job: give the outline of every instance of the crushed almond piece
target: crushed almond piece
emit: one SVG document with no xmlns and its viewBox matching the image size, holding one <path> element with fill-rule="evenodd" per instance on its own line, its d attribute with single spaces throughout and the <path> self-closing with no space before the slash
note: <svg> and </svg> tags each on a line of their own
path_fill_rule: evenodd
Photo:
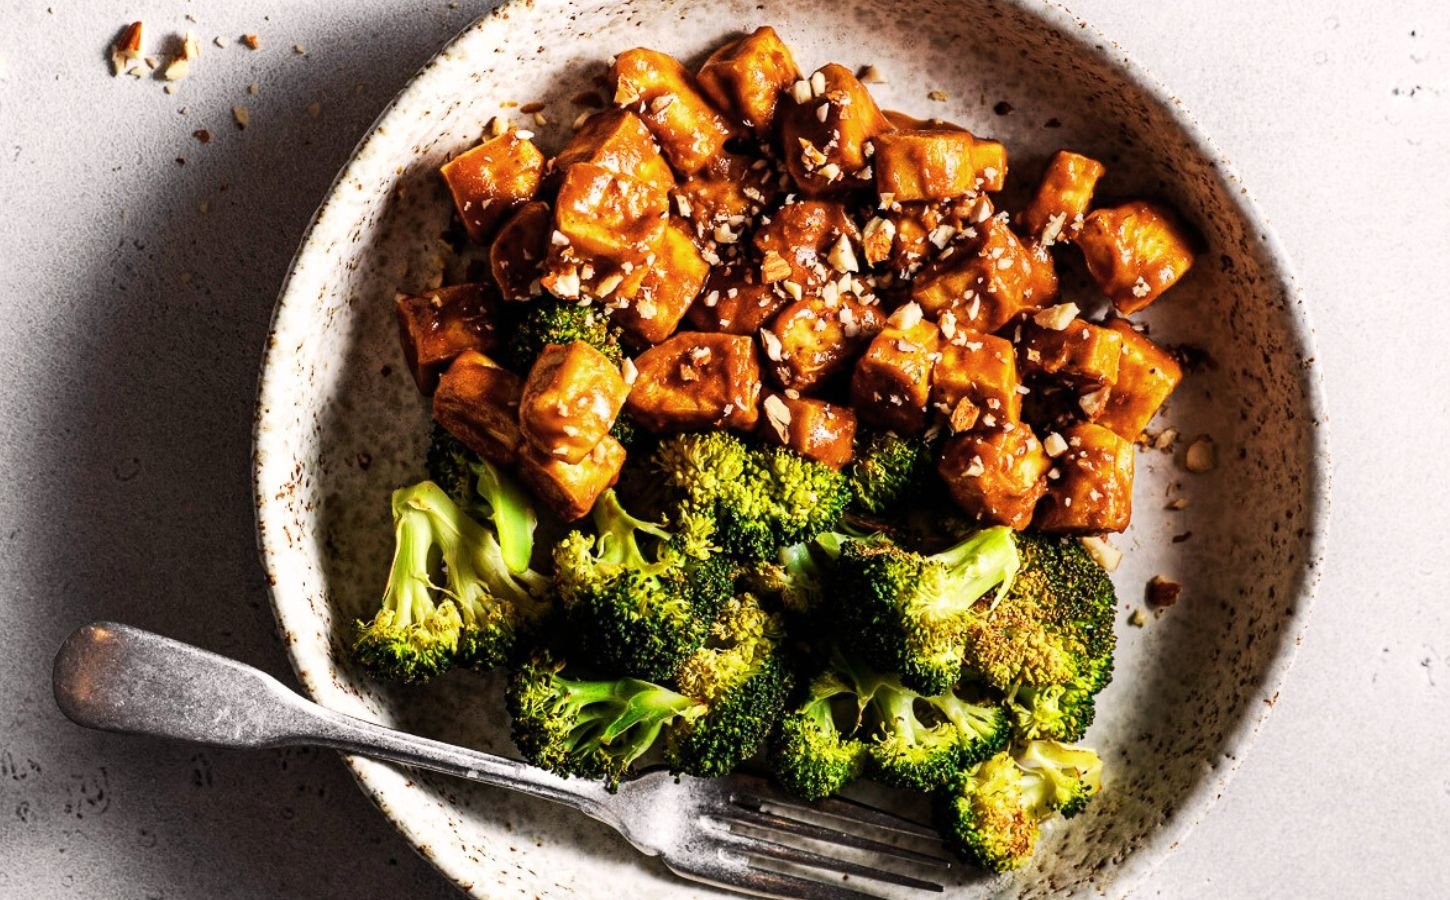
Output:
<svg viewBox="0 0 1450 900">
<path fill-rule="evenodd" d="M 1128 619 L 1128 624 L 1133 627 L 1142 628 L 1147 624 L 1147 619 L 1141 609 L 1135 608 L 1130 615 Z"/>
<path fill-rule="evenodd" d="M 1167 510 L 1178 511 L 1183 510 L 1189 506 L 1189 499 L 1185 497 L 1177 497 L 1166 505 Z"/>
<path fill-rule="evenodd" d="M 203 144 L 208 144 L 211 140 L 211 133 L 205 129 L 198 129 L 192 132 L 193 137 Z"/>
<path fill-rule="evenodd" d="M 1088 417 L 1095 417 L 1103 411 L 1109 399 L 1109 388 L 1100 388 L 1099 389 L 1080 395 L 1078 402 L 1080 408 Z"/>
<path fill-rule="evenodd" d="M 1048 308 L 1036 313 L 1033 317 L 1033 321 L 1041 327 L 1056 331 L 1064 331 L 1080 313 L 1079 307 L 1074 302 L 1065 302 Z"/>
<path fill-rule="evenodd" d="M 760 329 L 759 335 L 767 356 L 771 360 L 775 362 L 780 362 L 783 355 L 783 346 L 781 340 L 770 329 Z"/>
<path fill-rule="evenodd" d="M 1172 428 L 1167 428 L 1157 436 L 1152 445 L 1155 449 L 1162 450 L 1170 450 L 1174 445 L 1178 436 L 1178 432 Z"/>
<path fill-rule="evenodd" d="M 1111 573 L 1117 570 L 1123 554 L 1104 537 L 1100 536 L 1085 536 L 1079 540 L 1087 553 L 1106 571 Z"/>
<path fill-rule="evenodd" d="M 920 305 L 915 302 L 907 302 L 892 313 L 886 322 L 893 328 L 900 330 L 909 330 L 921 322 L 923 318 L 923 313 Z"/>
<path fill-rule="evenodd" d="M 168 81 L 178 81 L 188 76 L 191 62 L 199 57 L 199 45 L 194 34 L 189 31 L 183 39 L 180 51 L 167 65 L 163 71 L 163 78 Z"/>
<path fill-rule="evenodd" d="M 874 65 L 866 65 L 860 69 L 858 76 L 858 80 L 865 84 L 886 84 L 887 80 L 883 73 Z"/>
<path fill-rule="evenodd" d="M 935 102 L 945 102 L 948 100 L 948 96 L 946 92 L 941 90 L 933 90 L 927 93 L 928 99 Z"/>
<path fill-rule="evenodd" d="M 789 262 L 780 256 L 778 252 L 771 250 L 764 255 L 761 268 L 762 282 L 769 284 L 786 279 L 791 275 L 792 269 Z"/>
<path fill-rule="evenodd" d="M 250 113 L 247 107 L 243 106 L 232 106 L 232 115 L 238 127 L 244 129 L 250 124 Z"/>
<path fill-rule="evenodd" d="M 828 261 L 838 272 L 847 273 L 859 272 L 859 265 L 848 237 L 843 233 L 828 253 Z"/>
<path fill-rule="evenodd" d="M 826 83 L 823 71 L 817 70 L 810 76 L 810 86 L 813 96 L 820 96 L 826 92 Z"/>
<path fill-rule="evenodd" d="M 1052 432 L 1043 440 L 1042 445 L 1044 450 L 1049 457 L 1056 457 L 1061 455 L 1068 450 L 1067 442 L 1059 432 Z"/>
<path fill-rule="evenodd" d="M 763 402 L 763 410 L 770 425 L 783 443 L 789 443 L 789 427 L 792 417 L 789 409 L 781 398 L 774 394 L 769 394 Z"/>
<path fill-rule="evenodd" d="M 1166 609 L 1172 606 L 1178 601 L 1182 588 L 1180 584 L 1156 574 L 1148 583 L 1146 589 L 1146 602 L 1151 609 L 1158 610 Z"/>
<path fill-rule="evenodd" d="M 1216 448 L 1211 438 L 1207 436 L 1200 436 L 1186 449 L 1184 457 L 1184 466 L 1190 473 L 1204 473 L 1213 469 L 1216 464 Z"/>
<path fill-rule="evenodd" d="M 261 44 L 258 35 L 254 33 L 248 33 L 241 36 L 241 42 L 251 50 L 259 50 Z"/>
<path fill-rule="evenodd" d="M 626 384 L 633 385 L 637 379 L 639 374 L 638 370 L 633 360 L 626 357 L 621 364 L 621 375 Z"/>
<path fill-rule="evenodd" d="M 296 43 L 298 44 L 294 44 L 293 49 L 294 53 L 298 55 L 304 55 L 306 51 L 305 45 L 301 43 Z"/>
<path fill-rule="evenodd" d="M 113 76 L 119 75 L 140 58 L 144 26 L 142 21 L 136 21 L 125 27 L 112 46 L 111 59 Z"/>
</svg>

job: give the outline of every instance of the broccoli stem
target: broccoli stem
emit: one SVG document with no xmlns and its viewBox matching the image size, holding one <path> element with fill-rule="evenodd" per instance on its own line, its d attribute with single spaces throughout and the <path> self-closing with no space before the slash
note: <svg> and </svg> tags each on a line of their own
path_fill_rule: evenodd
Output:
<svg viewBox="0 0 1450 900">
<path fill-rule="evenodd" d="M 931 557 L 942 563 L 959 576 L 962 595 L 976 598 L 984 595 L 994 586 L 998 586 L 994 603 L 1005 595 L 1012 585 L 1021 564 L 1013 529 L 1003 526 L 996 526 L 979 531 L 954 546 Z"/>
<path fill-rule="evenodd" d="M 488 513 L 497 534 L 503 559 L 508 569 L 515 574 L 522 574 L 529 570 L 533 552 L 533 539 L 538 520 L 531 499 L 522 487 L 489 462 L 481 460 L 474 468 L 478 493 L 487 505 Z"/>
<path fill-rule="evenodd" d="M 647 561 L 637 541 L 640 532 L 668 542 L 673 535 L 657 524 L 637 518 L 626 511 L 619 500 L 615 490 L 611 488 L 604 493 L 595 504 L 592 515 L 598 534 L 596 549 L 598 560 L 638 569 L 649 575 L 657 574 L 669 566 L 673 560 L 665 558 L 655 564 Z"/>
</svg>

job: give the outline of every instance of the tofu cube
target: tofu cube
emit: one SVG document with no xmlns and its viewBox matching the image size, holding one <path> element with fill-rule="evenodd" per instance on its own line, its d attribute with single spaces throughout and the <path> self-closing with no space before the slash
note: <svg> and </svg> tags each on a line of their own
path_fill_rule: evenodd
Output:
<svg viewBox="0 0 1450 900">
<path fill-rule="evenodd" d="M 851 383 L 852 404 L 861 420 L 871 426 L 908 435 L 921 432 L 925 428 L 934 360 L 941 344 L 941 335 L 936 323 L 924 318 L 906 327 L 887 327 L 876 336 L 856 364 Z"/>
<path fill-rule="evenodd" d="M 924 202 L 896 203 L 888 209 L 877 212 L 863 230 L 863 253 L 867 261 L 873 266 L 885 261 L 890 272 L 902 277 L 914 276 L 940 249 L 933 241 L 956 234 L 962 223 L 955 218 L 949 204 Z"/>
<path fill-rule="evenodd" d="M 1038 502 L 1047 491 L 1046 475 L 1051 463 L 1033 431 L 1024 425 L 1008 423 L 1003 428 L 957 434 L 947 440 L 937 468 L 955 502 L 968 515 L 985 525 L 1004 525 L 1019 531 L 1029 527 Z"/>
<path fill-rule="evenodd" d="M 1013 347 L 1007 339 L 970 331 L 955 331 L 951 339 L 943 343 L 933 371 L 931 401 L 932 407 L 946 417 L 953 431 L 968 430 L 979 425 L 985 428 L 998 428 L 1004 423 L 1021 421 L 1022 395 L 1018 390 L 1020 384 Z"/>
<path fill-rule="evenodd" d="M 852 294 L 841 294 L 829 302 L 820 295 L 807 296 L 786 306 L 760 335 L 767 362 L 767 369 L 782 389 L 808 392 L 847 367 L 851 361 L 884 327 L 884 316 L 878 306 L 864 303 Z"/>
<path fill-rule="evenodd" d="M 576 163 L 565 171 L 555 207 L 555 234 L 551 235 L 551 272 L 557 261 L 587 264 L 640 265 L 659 244 L 666 226 L 669 199 L 666 193 L 647 183 L 590 163 Z"/>
<path fill-rule="evenodd" d="M 1131 518 L 1134 453 L 1132 441 L 1096 424 L 1080 423 L 1062 432 L 1068 449 L 1053 461 L 1060 477 L 1049 479 L 1047 499 L 1038 518 L 1037 528 L 1048 533 L 1087 534 L 1124 531 Z"/>
<path fill-rule="evenodd" d="M 519 426 L 519 408 L 522 391 L 522 380 L 481 353 L 469 350 L 459 356 L 441 377 L 432 402 L 433 418 L 458 440 L 485 459 L 500 465 L 510 465 L 515 461 L 524 442 Z"/>
<path fill-rule="evenodd" d="M 1135 441 L 1181 380 L 1182 368 L 1170 353 L 1133 328 L 1127 319 L 1114 318 L 1104 326 L 1120 336 L 1121 346 L 1117 380 L 1107 400 L 1106 408 L 1095 422 L 1130 441 Z"/>
<path fill-rule="evenodd" d="M 849 69 L 829 63 L 806 80 L 824 86 L 824 91 L 811 90 L 812 96 L 803 102 L 782 98 L 781 141 L 788 171 L 800 190 L 813 196 L 858 190 L 872 181 L 868 145 L 872 138 L 892 128 L 865 87 Z"/>
<path fill-rule="evenodd" d="M 844 206 L 836 201 L 802 200 L 784 205 L 759 227 L 754 238 L 754 245 L 764 261 L 762 265 L 762 280 L 771 283 L 780 280 L 793 282 L 806 293 L 815 293 L 829 280 L 834 280 L 842 274 L 831 261 L 831 254 L 843 238 L 859 268 L 860 233 Z"/>
<path fill-rule="evenodd" d="M 751 430 L 757 424 L 761 377 L 754 341 L 750 337 L 714 333 L 680 332 L 648 350 L 634 360 L 637 374 L 626 402 L 626 410 L 644 427 L 654 432 L 686 431 L 717 427 Z"/>
<path fill-rule="evenodd" d="M 851 408 L 817 399 L 770 392 L 764 396 L 759 432 L 767 442 L 787 447 L 802 456 L 839 470 L 853 459 L 857 418 Z"/>
<path fill-rule="evenodd" d="M 594 113 L 573 135 L 553 161 L 552 170 L 560 175 L 575 163 L 589 163 L 619 175 L 625 175 L 650 185 L 661 191 L 669 191 L 675 184 L 675 178 L 652 134 L 640 117 L 625 109 L 611 109 Z"/>
<path fill-rule="evenodd" d="M 490 270 L 505 301 L 526 301 L 541 292 L 539 281 L 543 274 L 554 218 L 547 203 L 532 200 L 514 212 L 499 230 L 489 250 Z"/>
<path fill-rule="evenodd" d="M 977 187 L 977 178 L 972 159 L 973 136 L 964 130 L 935 129 L 894 131 L 876 135 L 871 142 L 875 150 L 872 161 L 877 193 L 893 195 L 900 202 L 948 200 L 974 192 Z"/>
<path fill-rule="evenodd" d="M 1146 308 L 1186 273 L 1195 261 L 1190 234 L 1174 213 L 1164 206 L 1146 201 L 1134 201 L 1118 207 L 1099 209 L 1088 215 L 1076 242 L 1083 253 L 1090 274 L 1104 293 L 1112 300 L 1119 314 L 1128 315 Z"/>
<path fill-rule="evenodd" d="M 779 193 L 779 180 L 770 165 L 756 166 L 757 160 L 738 154 L 725 152 L 712 159 L 700 170 L 680 183 L 674 191 L 675 206 L 680 215 L 691 221 L 696 235 L 703 241 L 731 244 L 738 240 L 748 222 L 773 205 Z"/>
<path fill-rule="evenodd" d="M 423 394 L 433 393 L 442 372 L 454 359 L 467 350 L 488 352 L 499 342 L 496 331 L 497 305 L 496 295 L 482 284 L 466 284 L 446 287 L 415 296 L 399 295 L 395 306 L 402 347 L 409 369 Z"/>
<path fill-rule="evenodd" d="M 1117 380 L 1123 341 L 1118 332 L 1075 318 L 1064 329 L 1058 330 L 1040 325 L 1030 320 L 1023 322 L 1018 345 L 1019 363 L 1024 373 L 1061 382 L 1081 392 L 1113 387 Z"/>
<path fill-rule="evenodd" d="M 614 105 L 635 111 L 653 134 L 673 169 L 682 176 L 693 175 L 722 150 L 725 143 L 735 133 L 728 121 L 702 95 L 694 78 L 679 61 L 662 52 L 639 48 L 619 53 L 610 71 L 610 81 L 614 88 Z"/>
<path fill-rule="evenodd" d="M 690 226 L 676 218 L 668 224 L 653 263 L 644 267 L 645 275 L 637 293 L 623 305 L 615 308 L 611 320 L 623 329 L 627 336 L 642 344 L 657 344 L 672 334 L 703 287 L 710 272 L 710 266 L 701 255 L 690 235 Z"/>
<path fill-rule="evenodd" d="M 757 138 L 769 137 L 775 123 L 778 103 L 784 93 L 789 103 L 788 89 L 801 75 L 789 49 L 770 26 L 762 26 L 752 33 L 719 47 L 704 63 L 697 76 L 701 91 L 730 119 L 750 129 Z"/>
<path fill-rule="evenodd" d="M 973 245 L 952 245 L 950 254 L 938 257 L 922 269 L 913 285 L 912 296 L 928 315 L 938 317 L 950 310 L 960 326 L 987 333 L 996 331 L 1023 311 L 1044 307 L 1057 297 L 1057 277 L 1051 259 L 1045 250 L 1028 248 L 1011 230 L 1004 216 L 995 216 L 974 227 L 978 236 Z"/>
<path fill-rule="evenodd" d="M 451 193 L 458 213 L 471 239 L 481 243 L 489 239 L 500 222 L 516 208 L 533 199 L 540 187 L 546 158 L 533 143 L 511 131 L 486 141 L 444 164 L 441 173 Z"/>
<path fill-rule="evenodd" d="M 524 382 L 519 410 L 520 429 L 527 442 L 538 452 L 570 464 L 579 463 L 608 433 L 625 401 L 629 388 L 615 365 L 597 349 L 581 340 L 568 345 L 548 345 L 538 357 Z"/>
<path fill-rule="evenodd" d="M 1073 240 L 1081 230 L 1089 210 L 1097 182 L 1106 172 L 1105 166 L 1095 159 L 1060 149 L 1049 163 L 1035 194 L 1019 220 L 1031 239 L 1045 246 L 1050 246 L 1060 240 Z"/>
<path fill-rule="evenodd" d="M 765 284 L 760 280 L 758 272 L 740 267 L 718 267 L 711 270 L 703 291 L 691 306 L 687 314 L 689 322 L 696 330 L 753 336 L 791 300 L 778 285 Z"/>
<path fill-rule="evenodd" d="M 580 462 L 570 464 L 557 457 L 549 455 L 526 443 L 519 454 L 517 474 L 526 487 L 562 521 L 566 523 L 577 520 L 587 515 L 600 495 L 616 483 L 626 457 L 626 449 L 615 439 L 607 434 Z"/>
<path fill-rule="evenodd" d="M 1006 147 L 1002 143 L 988 139 L 974 138 L 972 156 L 974 170 L 978 181 L 977 190 L 994 193 L 1001 191 L 1005 186 L 1008 168 Z"/>
</svg>

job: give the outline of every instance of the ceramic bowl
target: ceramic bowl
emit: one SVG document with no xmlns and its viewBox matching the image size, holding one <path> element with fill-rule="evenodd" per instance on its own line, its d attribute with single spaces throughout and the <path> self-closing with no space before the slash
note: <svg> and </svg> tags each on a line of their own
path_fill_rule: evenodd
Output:
<svg viewBox="0 0 1450 900">
<path fill-rule="evenodd" d="M 440 243 L 451 210 L 436 170 L 448 156 L 475 143 L 491 116 L 511 117 L 556 149 L 612 53 L 645 44 L 694 62 L 734 32 L 772 23 L 807 71 L 829 61 L 877 67 L 889 81 L 872 87 L 884 107 L 949 119 L 1007 143 L 1018 192 L 1030 186 L 1053 150 L 1071 147 L 1107 163 L 1106 195 L 1162 197 L 1197 227 L 1207 248 L 1183 283 L 1144 315 L 1156 340 L 1190 345 L 1198 362 L 1156 426 L 1213 438 L 1219 463 L 1212 472 L 1190 476 L 1171 452 L 1140 453 L 1133 527 L 1120 539 L 1120 660 L 1088 739 L 1106 757 L 1106 788 L 1086 814 L 1050 832 L 1030 868 L 1002 879 L 959 872 L 951 897 L 1124 893 L 1181 840 L 1220 794 L 1273 705 L 1304 626 L 1325 528 L 1328 467 L 1309 325 L 1282 253 L 1225 162 L 1175 100 L 1103 38 L 1065 11 L 1019 0 L 840 0 L 831 4 L 757 0 L 678 0 L 666 3 L 537 0 L 508 4 L 469 27 L 422 70 L 383 114 L 337 179 L 302 244 L 278 304 L 264 363 L 256 423 L 255 466 L 260 540 L 278 621 L 299 680 L 314 699 L 338 711 L 485 750 L 511 754 L 497 679 L 457 672 L 422 688 L 388 686 L 365 680 L 348 659 L 351 622 L 375 609 L 390 555 L 389 492 L 420 477 L 429 414 L 402 361 L 393 320 L 393 293 L 431 287 L 449 263 Z M 545 803 L 472 784 L 349 757 L 358 781 L 412 843 L 457 885 L 479 897 L 642 896 L 695 892 L 601 826 Z M 1126 621 L 1155 573 L 1183 583 L 1182 601 L 1141 628 Z M 548 124 L 540 126 L 518 106 L 542 101 Z M 1169 495 L 1191 501 L 1182 511 L 1164 509 Z"/>
</svg>

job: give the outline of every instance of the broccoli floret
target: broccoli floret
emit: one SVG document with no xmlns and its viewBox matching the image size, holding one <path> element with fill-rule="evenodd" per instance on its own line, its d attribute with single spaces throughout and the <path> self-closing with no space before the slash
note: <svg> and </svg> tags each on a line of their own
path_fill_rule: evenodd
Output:
<svg viewBox="0 0 1450 900">
<path fill-rule="evenodd" d="M 508 568 L 495 532 L 473 520 L 435 483 L 425 482 L 393 492 L 392 503 L 396 547 L 381 608 L 370 623 L 358 622 L 354 655 L 373 674 L 408 681 L 423 681 L 458 663 L 485 670 L 502 664 L 514 650 L 520 632 L 531 628 L 549 611 L 543 600 L 549 580 L 529 569 L 517 574 Z"/>
<path fill-rule="evenodd" d="M 725 431 L 674 436 L 661 442 L 654 456 L 655 466 L 679 509 L 709 529 L 708 540 L 725 552 L 755 560 L 769 559 L 783 546 L 805 542 L 837 525 L 849 499 L 849 488 L 842 474 L 781 447 L 751 447 Z"/>
<path fill-rule="evenodd" d="M 1112 659 L 1110 655 L 1104 658 L 1088 659 L 1084 668 L 1064 684 L 1039 686 L 1019 685 L 1008 691 L 1008 706 L 1013 722 L 1014 738 L 1019 741 L 1050 739 L 1069 742 L 1081 740 L 1094 718 L 1097 693 L 1107 684 L 1111 677 Z"/>
<path fill-rule="evenodd" d="M 966 860 L 992 872 L 1005 872 L 1022 867 L 1034 853 L 1043 822 L 1060 812 L 1065 818 L 1076 814 L 1100 788 L 1101 761 L 1093 750 L 1047 741 L 1034 741 L 1026 745 L 1016 759 L 1003 751 L 967 771 L 938 797 L 938 824 L 946 843 Z"/>
<path fill-rule="evenodd" d="M 812 547 L 815 542 L 784 546 L 778 551 L 777 560 L 756 563 L 750 570 L 753 584 L 761 591 L 778 597 L 785 610 L 793 619 L 808 620 L 820 606 L 824 593 L 825 572 Z"/>
<path fill-rule="evenodd" d="M 652 747 L 666 726 L 702 715 L 705 708 L 693 700 L 666 687 L 633 678 L 610 680 L 577 680 L 560 675 L 563 664 L 545 657 L 526 663 L 511 676 L 506 693 L 507 706 L 512 719 L 512 738 L 523 756 L 532 764 L 565 775 L 603 780 L 612 791 L 633 764 Z"/>
<path fill-rule="evenodd" d="M 556 585 L 583 658 L 609 674 L 627 674 L 654 681 L 670 681 L 684 660 L 705 643 L 713 616 L 733 591 L 733 566 L 719 555 L 697 560 L 677 550 L 675 534 L 627 513 L 612 490 L 604 492 L 592 511 L 596 535 L 574 530 L 555 547 Z M 650 541 L 654 548 L 647 554 L 640 540 Z"/>
<path fill-rule="evenodd" d="M 999 596 L 1013 583 L 1019 560 L 1012 530 L 1004 527 L 987 528 L 939 554 L 924 556 L 882 539 L 844 541 L 832 572 L 832 589 L 840 604 L 842 642 L 860 653 L 865 662 L 879 669 L 900 674 L 903 684 L 926 695 L 945 694 L 959 679 L 970 626 L 977 618 L 972 607 L 995 587 Z"/>
<path fill-rule="evenodd" d="M 807 800 L 816 800 L 836 793 L 863 774 L 867 754 L 867 745 L 853 734 L 859 725 L 861 713 L 860 702 L 854 688 L 834 672 L 826 671 L 810 682 L 804 701 L 785 715 L 773 740 L 769 762 L 774 777 L 786 790 Z M 844 731 L 837 725 L 837 702 L 851 697 L 850 727 Z"/>
<path fill-rule="evenodd" d="M 622 362 L 623 354 L 619 341 L 619 330 L 611 325 L 604 310 L 597 306 L 586 306 L 550 299 L 541 299 L 531 303 L 503 351 L 504 364 L 519 372 L 527 372 L 545 347 L 551 344 L 567 345 L 580 340 L 594 347 L 617 365 Z"/>
<path fill-rule="evenodd" d="M 528 570 L 532 556 L 537 517 L 529 496 L 519 485 L 495 466 L 479 457 L 435 422 L 426 462 L 429 477 L 469 514 L 490 520 L 498 537 L 505 561 L 512 572 L 522 573 Z"/>
<path fill-rule="evenodd" d="M 674 769 L 699 777 L 714 777 L 726 774 L 761 748 L 782 714 L 793 680 L 780 651 L 783 628 L 779 616 L 762 610 L 753 594 L 730 599 L 712 625 L 708 643 L 685 660 L 676 678 L 679 691 L 707 708 L 706 714 L 677 724 L 667 736 L 667 758 Z"/>
<path fill-rule="evenodd" d="M 900 504 L 922 494 L 933 470 L 935 458 L 931 444 L 924 437 L 905 437 L 889 431 L 857 435 L 854 463 L 846 470 L 854 506 L 865 512 L 878 515 L 892 510 Z"/>
<path fill-rule="evenodd" d="M 961 769 L 1001 751 L 1010 737 L 1010 725 L 1006 713 L 996 704 L 970 702 L 950 690 L 935 696 L 924 696 L 905 687 L 896 676 L 874 675 L 863 677 L 859 690 L 868 700 L 877 733 L 869 745 L 870 767 L 878 779 L 890 785 L 927 791 L 952 781 Z"/>
</svg>

